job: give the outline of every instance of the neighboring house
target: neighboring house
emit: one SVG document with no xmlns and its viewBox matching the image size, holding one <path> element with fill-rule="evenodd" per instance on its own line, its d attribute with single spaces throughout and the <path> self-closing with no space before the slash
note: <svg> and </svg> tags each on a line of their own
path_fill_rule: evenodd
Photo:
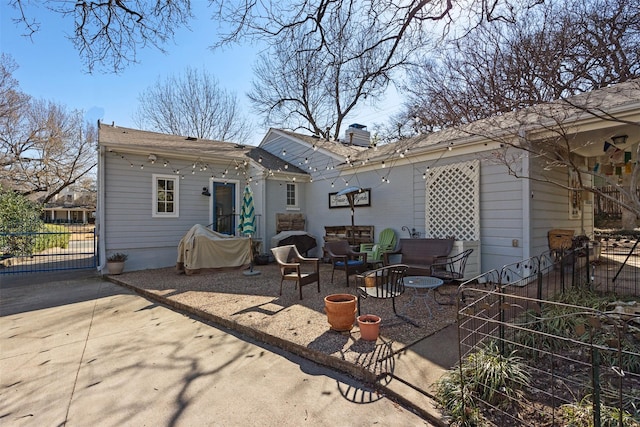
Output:
<svg viewBox="0 0 640 427">
<path fill-rule="evenodd" d="M 86 224 L 95 222 L 95 192 L 86 191 L 77 191 L 68 187 L 62 193 L 57 195 L 49 202 L 44 205 L 42 217 L 44 221 L 48 223 Z"/>
<path fill-rule="evenodd" d="M 554 103 L 452 129 L 376 147 L 370 145 L 368 131 L 361 125 L 349 126 L 342 141 L 332 141 L 271 128 L 256 148 L 100 125 L 99 197 L 98 215 L 101 256 L 114 251 L 129 252 L 128 270 L 175 265 L 178 241 L 195 222 L 233 233 L 243 187 L 249 182 L 254 193 L 259 226 L 255 238 L 262 242 L 262 252 L 268 252 L 271 237 L 276 234 L 276 212 L 295 212 L 305 214 L 307 231 L 318 239 L 318 247 L 308 255 L 322 255 L 324 226 L 351 224 L 350 210 L 341 203 L 330 203 L 332 194 L 349 185 L 368 189 L 368 202 L 355 208 L 355 225 L 374 225 L 376 237 L 383 228 L 392 227 L 400 237 L 410 237 L 405 230 L 414 230 L 422 237 L 456 237 L 456 252 L 471 246 L 475 250 L 468 266 L 470 274 L 495 268 L 541 253 L 547 249 L 547 231 L 560 227 L 589 235 L 594 230 L 591 198 L 535 179 L 546 173 L 568 183 L 572 178 L 565 170 L 543 171 L 537 160 L 520 151 L 506 151 L 511 167 L 528 180 L 514 177 L 500 159 L 505 152 L 503 145 L 525 138 L 547 144 L 560 129 L 584 147 L 573 153 L 574 160 L 596 168 L 609 158 L 602 145 L 613 136 L 628 135 L 621 151 L 631 153 L 628 162 L 636 162 L 640 117 L 640 88 L 637 82 L 607 88 L 574 98 L 600 112 L 598 116 Z M 170 202 L 158 200 L 158 187 L 173 188 L 175 198 Z M 624 119 L 627 124 L 606 119 L 607 113 Z M 207 189 L 212 197 L 201 195 Z"/>
</svg>

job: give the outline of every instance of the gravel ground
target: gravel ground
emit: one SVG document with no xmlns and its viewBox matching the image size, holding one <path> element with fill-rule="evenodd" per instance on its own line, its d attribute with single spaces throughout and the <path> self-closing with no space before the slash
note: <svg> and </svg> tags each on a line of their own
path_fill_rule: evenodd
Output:
<svg viewBox="0 0 640 427">
<path fill-rule="evenodd" d="M 345 287 L 344 271 L 336 272 L 335 281 L 331 284 L 331 264 L 321 264 L 320 277 L 321 289 L 319 294 L 315 283 L 303 287 L 303 300 L 301 300 L 293 282 L 284 282 L 282 296 L 279 295 L 280 275 L 276 264 L 255 266 L 254 271 L 260 271 L 259 275 L 247 276 L 242 273 L 247 270 L 202 271 L 198 274 L 186 275 L 173 268 L 156 269 L 124 273 L 110 278 L 118 282 L 167 299 L 179 306 L 189 307 L 222 321 L 224 326 L 236 327 L 241 331 L 246 328 L 254 329 L 311 350 L 361 365 L 372 359 L 380 358 L 381 347 L 395 353 L 450 324 L 455 322 L 455 307 L 450 305 L 438 305 L 431 301 L 430 306 L 434 314 L 431 318 L 421 299 L 406 309 L 414 291 L 410 288 L 396 300 L 398 310 L 417 323 L 418 328 L 393 315 L 391 300 L 375 300 L 370 298 L 361 301 L 362 314 L 376 314 L 382 318 L 380 330 L 381 337 L 375 342 L 361 340 L 357 325 L 349 332 L 338 332 L 330 330 L 324 310 L 324 296 L 336 293 L 357 294 L 354 276 L 350 277 L 351 287 Z M 444 286 L 439 289 L 444 294 L 455 291 L 455 287 Z M 438 300 L 444 302 L 446 298 L 439 296 Z"/>
</svg>

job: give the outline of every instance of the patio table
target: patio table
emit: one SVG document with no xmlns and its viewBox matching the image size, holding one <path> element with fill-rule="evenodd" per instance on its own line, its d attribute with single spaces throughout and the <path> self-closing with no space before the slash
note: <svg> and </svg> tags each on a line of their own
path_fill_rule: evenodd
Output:
<svg viewBox="0 0 640 427">
<path fill-rule="evenodd" d="M 405 288 L 414 289 L 410 300 L 404 307 L 404 312 L 409 307 L 415 304 L 417 300 L 421 299 L 424 303 L 429 313 L 429 317 L 433 317 L 432 311 L 429 305 L 428 301 L 431 300 L 438 305 L 439 305 L 434 296 L 434 291 L 444 283 L 443 280 L 435 277 L 427 276 L 408 276 L 403 279 Z"/>
</svg>

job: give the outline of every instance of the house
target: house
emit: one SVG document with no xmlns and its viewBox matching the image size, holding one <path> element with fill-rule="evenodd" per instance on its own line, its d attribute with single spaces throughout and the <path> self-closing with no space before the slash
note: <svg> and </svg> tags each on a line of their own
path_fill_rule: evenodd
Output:
<svg viewBox="0 0 640 427">
<path fill-rule="evenodd" d="M 80 189 L 80 190 L 68 187 L 62 193 L 58 194 L 49 202 L 44 205 L 42 216 L 44 222 L 51 223 L 82 224 L 94 223 L 95 219 L 95 191 Z"/>
<path fill-rule="evenodd" d="M 265 176 L 277 181 L 284 170 L 289 178 L 300 176 L 300 182 L 308 176 L 293 166 L 256 147 L 226 142 L 200 140 L 196 138 L 161 134 L 99 123 L 98 196 L 97 217 L 100 269 L 104 270 L 107 253 L 125 252 L 129 255 L 125 270 L 135 270 L 164 267 L 175 265 L 177 257 L 177 247 L 180 240 L 194 224 L 202 224 L 225 234 L 236 234 L 244 186 L 250 185 L 253 191 L 257 215 L 257 232 L 255 238 L 259 241 L 265 228 Z M 285 200 L 286 192 L 284 188 L 279 200 Z"/>
<path fill-rule="evenodd" d="M 243 186 L 252 185 L 259 223 L 255 238 L 262 243 L 262 252 L 268 252 L 270 239 L 276 232 L 276 212 L 301 212 L 306 218 L 306 230 L 319 241 L 313 255 L 320 256 L 325 226 L 351 224 L 350 210 L 334 194 L 349 185 L 365 189 L 366 201 L 355 208 L 354 223 L 374 226 L 376 236 L 383 228 L 393 228 L 400 237 L 408 237 L 407 229 L 422 237 L 456 237 L 455 251 L 475 248 L 467 269 L 474 274 L 537 255 L 548 249 L 547 232 L 555 228 L 571 229 L 586 235 L 593 233 L 592 198 L 571 189 L 571 180 L 580 179 L 589 184 L 593 171 L 610 170 L 621 182 L 631 179 L 628 166 L 637 161 L 640 115 L 640 83 L 628 82 L 572 98 L 573 107 L 566 102 L 551 103 L 446 130 L 380 146 L 372 145 L 365 126 L 352 124 L 338 142 L 278 129 L 270 129 L 257 147 L 174 136 L 100 125 L 99 197 L 98 210 L 101 253 L 126 250 L 130 255 L 127 270 L 173 266 L 180 237 L 195 223 L 206 224 L 225 232 L 233 233 Z M 548 160 L 510 147 L 525 141 L 536 144 L 559 144 L 568 139 L 579 148 L 567 154 L 575 163 L 585 165 L 585 173 L 578 178 L 561 167 L 549 167 Z M 163 186 L 173 189 L 173 200 L 159 200 L 157 189 Z M 624 142 L 613 143 L 612 137 L 625 136 Z M 548 179 L 567 184 L 563 187 L 549 183 Z M 622 119 L 609 121 L 609 115 Z"/>
</svg>

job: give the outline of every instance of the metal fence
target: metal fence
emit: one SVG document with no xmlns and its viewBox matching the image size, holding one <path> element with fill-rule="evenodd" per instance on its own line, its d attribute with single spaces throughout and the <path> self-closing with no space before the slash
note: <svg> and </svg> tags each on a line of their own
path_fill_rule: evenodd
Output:
<svg viewBox="0 0 640 427">
<path fill-rule="evenodd" d="M 610 219 L 620 219 L 622 216 L 622 209 L 621 205 L 626 203 L 625 199 L 621 194 L 617 186 L 605 186 L 598 189 L 602 194 L 594 193 L 594 214 L 597 218 Z M 638 190 L 638 194 L 640 197 L 640 190 Z"/>
<path fill-rule="evenodd" d="M 61 224 L 57 225 L 44 225 L 37 231 L 12 232 L 0 231 L 0 275 L 19 274 L 53 271 L 83 269 L 93 268 L 97 266 L 97 242 L 95 226 L 91 225 Z"/>
<path fill-rule="evenodd" d="M 489 389 L 496 384 L 502 384 L 499 389 L 483 395 L 469 392 L 474 410 L 479 408 L 490 424 L 509 426 L 619 425 L 640 426 L 640 301 L 634 305 L 630 302 L 640 296 L 638 285 L 640 248 L 631 240 L 611 238 L 596 245 L 590 245 L 561 253 L 548 253 L 490 271 L 462 284 L 458 291 L 458 322 L 461 366 L 471 355 L 490 347 L 497 348 L 503 357 L 514 356 L 528 374 L 528 383 L 486 380 L 482 387 Z M 518 393 L 507 393 L 504 384 L 517 389 Z"/>
</svg>

